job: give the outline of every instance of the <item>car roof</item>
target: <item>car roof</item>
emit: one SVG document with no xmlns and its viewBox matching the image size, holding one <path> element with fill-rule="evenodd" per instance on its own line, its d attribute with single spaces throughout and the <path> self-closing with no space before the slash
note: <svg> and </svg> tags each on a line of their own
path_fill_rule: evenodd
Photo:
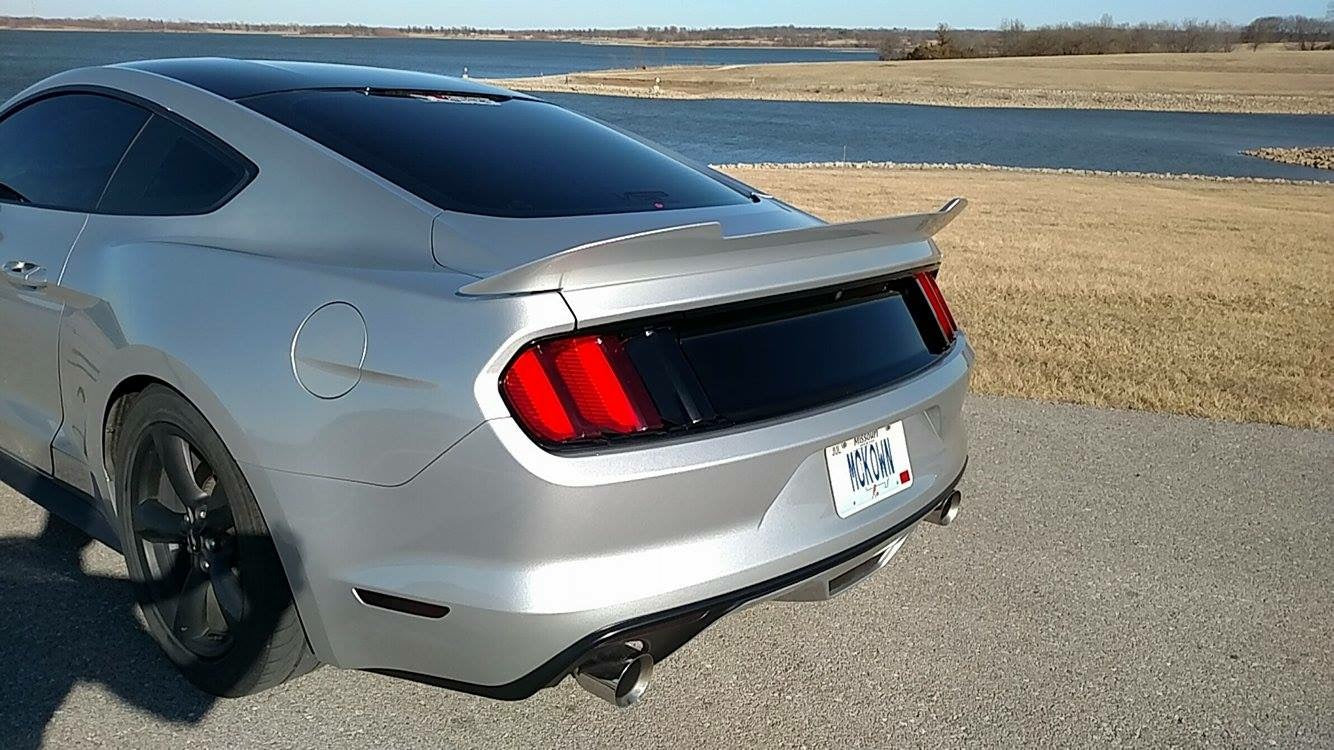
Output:
<svg viewBox="0 0 1334 750">
<path fill-rule="evenodd" d="M 341 64 L 220 58 L 175 58 L 122 63 L 112 66 L 144 71 L 171 78 L 233 100 L 275 92 L 312 89 L 347 88 L 399 89 L 527 98 L 513 92 L 467 79 L 420 72 Z"/>
</svg>

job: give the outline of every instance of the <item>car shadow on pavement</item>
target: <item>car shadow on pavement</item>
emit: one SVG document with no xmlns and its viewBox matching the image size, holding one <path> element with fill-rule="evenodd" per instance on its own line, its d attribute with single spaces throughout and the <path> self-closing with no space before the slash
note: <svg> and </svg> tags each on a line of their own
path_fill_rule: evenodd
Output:
<svg viewBox="0 0 1334 750">
<path fill-rule="evenodd" d="M 215 700 L 183 680 L 140 626 L 134 612 L 132 591 L 126 580 L 84 572 L 81 560 L 84 549 L 94 542 L 86 534 L 49 514 L 43 531 L 38 537 L 0 537 L 0 735 L 6 748 L 40 747 L 45 729 L 76 684 L 94 683 L 157 720 L 187 724 L 199 721 Z"/>
</svg>

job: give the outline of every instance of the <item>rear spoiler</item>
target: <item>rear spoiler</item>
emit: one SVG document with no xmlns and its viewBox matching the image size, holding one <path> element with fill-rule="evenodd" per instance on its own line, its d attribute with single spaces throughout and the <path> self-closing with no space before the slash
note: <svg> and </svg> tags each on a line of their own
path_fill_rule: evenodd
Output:
<svg viewBox="0 0 1334 750">
<path fill-rule="evenodd" d="M 468 296 L 512 295 L 552 291 L 570 292 L 636 282 L 676 278 L 806 260 L 830 259 L 834 256 L 886 249 L 895 246 L 925 242 L 956 218 L 968 204 L 965 198 L 955 197 L 934 213 L 915 214 L 724 238 L 720 223 L 712 222 L 672 227 L 594 242 L 568 249 L 464 285 L 458 292 Z"/>
</svg>

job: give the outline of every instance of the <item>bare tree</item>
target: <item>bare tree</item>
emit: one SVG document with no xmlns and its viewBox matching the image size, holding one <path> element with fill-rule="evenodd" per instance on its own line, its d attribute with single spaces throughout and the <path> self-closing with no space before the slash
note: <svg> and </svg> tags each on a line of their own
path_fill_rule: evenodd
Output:
<svg viewBox="0 0 1334 750">
<path fill-rule="evenodd" d="M 1314 39 L 1316 31 L 1316 23 L 1314 20 L 1304 16 L 1297 16 L 1292 19 L 1292 30 L 1300 50 L 1304 51 L 1314 49 Z"/>
<path fill-rule="evenodd" d="M 1001 41 L 1001 54 L 1008 56 L 1016 55 L 1020 49 L 1026 30 L 1024 23 L 1018 19 L 1003 19 L 1000 25 Z"/>
</svg>

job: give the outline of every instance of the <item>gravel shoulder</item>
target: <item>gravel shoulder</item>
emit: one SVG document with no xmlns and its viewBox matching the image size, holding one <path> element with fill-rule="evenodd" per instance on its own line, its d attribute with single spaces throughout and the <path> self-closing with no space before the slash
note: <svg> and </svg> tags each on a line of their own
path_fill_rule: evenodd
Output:
<svg viewBox="0 0 1334 750">
<path fill-rule="evenodd" d="M 767 604 L 728 617 L 660 666 L 647 699 L 632 711 L 615 712 L 567 682 L 524 703 L 498 703 L 368 674 L 326 668 L 258 697 L 214 702 L 197 693 L 171 672 L 133 619 L 120 558 L 96 544 L 83 550 L 71 533 L 43 530 L 44 513 L 0 485 L 0 664 L 0 724 L 9 747 L 302 747 L 485 748 L 1038 746 L 1183 745 L 1330 747 L 1334 740 L 1334 522 L 1334 436 L 1323 432 L 982 397 L 966 407 L 972 444 L 963 515 L 953 527 L 918 529 L 893 565 L 834 601 L 812 605 Z"/>
</svg>

